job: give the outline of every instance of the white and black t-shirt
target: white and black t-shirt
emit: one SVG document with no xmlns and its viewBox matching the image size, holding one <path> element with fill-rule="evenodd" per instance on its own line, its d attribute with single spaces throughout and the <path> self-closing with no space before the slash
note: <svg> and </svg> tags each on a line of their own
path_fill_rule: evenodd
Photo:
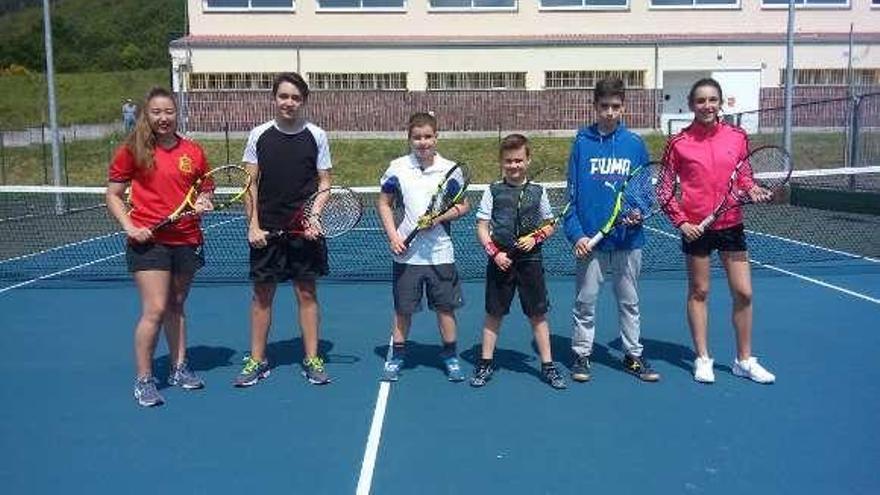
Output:
<svg viewBox="0 0 880 495">
<path fill-rule="evenodd" d="M 395 195 L 402 199 L 405 212 L 402 220 L 397 229 L 401 237 L 406 237 L 416 226 L 419 217 L 425 213 L 432 197 L 444 179 L 447 172 L 456 164 L 436 154 L 432 166 L 422 169 L 416 157 L 411 154 L 393 160 L 380 180 L 382 192 Z M 454 251 L 451 238 L 446 228 L 442 224 L 421 232 L 416 236 L 408 249 L 401 255 L 393 255 L 394 262 L 417 265 L 434 265 L 454 263 Z"/>
<path fill-rule="evenodd" d="M 280 130 L 273 119 L 255 128 L 250 133 L 242 158 L 243 162 L 256 164 L 259 170 L 258 211 L 261 228 L 269 230 L 282 228 L 285 222 L 296 208 L 302 204 L 310 195 L 317 191 L 318 183 L 318 170 L 331 170 L 332 164 L 327 137 L 323 129 L 305 121 L 294 133 L 287 133 Z"/>
</svg>

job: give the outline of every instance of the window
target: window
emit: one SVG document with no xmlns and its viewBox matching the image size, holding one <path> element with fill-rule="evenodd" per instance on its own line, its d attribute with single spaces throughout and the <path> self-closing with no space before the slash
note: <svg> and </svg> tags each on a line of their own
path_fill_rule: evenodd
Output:
<svg viewBox="0 0 880 495">
<path fill-rule="evenodd" d="M 429 10 L 512 10 L 516 9 L 516 0 L 429 0 Z"/>
<path fill-rule="evenodd" d="M 427 90 L 521 90 L 526 89 L 526 72 L 428 72 L 427 77 Z"/>
<path fill-rule="evenodd" d="M 257 11 L 264 10 L 291 11 L 295 9 L 295 0 L 203 0 L 203 9 L 206 11 L 242 11 L 253 10 Z"/>
<path fill-rule="evenodd" d="M 192 91 L 223 91 L 246 90 L 271 90 L 276 73 L 191 73 L 189 76 L 189 89 Z"/>
<path fill-rule="evenodd" d="M 849 0 L 794 0 L 795 5 L 799 8 L 844 8 L 849 7 L 850 3 Z M 762 6 L 766 8 L 788 8 L 788 0 L 762 0 Z M 877 0 L 874 0 L 874 4 L 877 5 Z"/>
<path fill-rule="evenodd" d="M 847 69 L 794 69 L 794 80 L 795 86 L 848 86 L 848 80 Z M 869 86 L 880 85 L 880 68 L 874 68 L 864 69 L 861 68 L 852 70 L 852 84 L 855 86 Z M 780 86 L 785 86 L 785 69 L 780 69 Z"/>
<path fill-rule="evenodd" d="M 596 10 L 627 9 L 629 0 L 540 0 L 540 9 L 547 9 L 570 10 L 577 9 L 591 9 Z"/>
<path fill-rule="evenodd" d="M 328 90 L 384 90 L 407 90 L 407 73 L 307 73 L 310 89 L 315 91 Z"/>
<path fill-rule="evenodd" d="M 318 10 L 354 10 L 401 11 L 405 9 L 405 0 L 318 0 Z"/>
<path fill-rule="evenodd" d="M 588 70 L 570 71 L 545 71 L 545 89 L 590 89 L 594 88 L 597 82 L 605 78 L 615 77 L 623 80 L 626 88 L 644 88 L 645 71 L 625 70 L 612 71 L 602 70 Z"/>
<path fill-rule="evenodd" d="M 650 0 L 650 6 L 654 8 L 692 8 L 696 9 L 703 8 L 707 9 L 716 8 L 737 8 L 741 5 L 739 0 Z"/>
</svg>

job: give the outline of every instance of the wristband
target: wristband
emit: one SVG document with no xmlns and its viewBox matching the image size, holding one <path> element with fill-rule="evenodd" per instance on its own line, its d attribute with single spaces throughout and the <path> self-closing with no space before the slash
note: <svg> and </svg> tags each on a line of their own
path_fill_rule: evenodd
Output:
<svg viewBox="0 0 880 495">
<path fill-rule="evenodd" d="M 537 244 L 539 244 L 546 240 L 548 236 L 547 233 L 546 227 L 541 227 L 543 228 L 538 229 L 532 236 L 536 243 Z"/>
<path fill-rule="evenodd" d="M 484 247 L 487 254 L 490 258 L 494 259 L 501 251 L 494 243 L 491 239 Z"/>
</svg>

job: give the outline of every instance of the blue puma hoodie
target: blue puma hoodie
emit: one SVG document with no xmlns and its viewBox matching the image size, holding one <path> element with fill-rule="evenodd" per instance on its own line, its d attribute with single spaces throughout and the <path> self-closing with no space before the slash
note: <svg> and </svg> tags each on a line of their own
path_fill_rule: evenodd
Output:
<svg viewBox="0 0 880 495">
<path fill-rule="evenodd" d="M 641 137 L 630 131 L 621 122 L 611 134 L 601 135 L 596 124 L 580 129 L 572 145 L 568 168 L 568 191 L 572 204 L 564 220 L 565 235 L 571 243 L 576 243 L 580 238 L 594 236 L 606 222 L 613 209 L 616 194 L 631 169 L 649 162 L 647 149 Z M 641 248 L 646 242 L 642 226 L 629 227 L 620 225 L 609 233 L 595 248 L 604 251 Z"/>
</svg>

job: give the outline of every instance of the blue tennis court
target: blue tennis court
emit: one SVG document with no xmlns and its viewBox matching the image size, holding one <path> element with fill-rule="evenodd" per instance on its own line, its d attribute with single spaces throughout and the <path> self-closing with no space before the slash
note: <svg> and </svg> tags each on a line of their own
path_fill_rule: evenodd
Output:
<svg viewBox="0 0 880 495">
<path fill-rule="evenodd" d="M 731 375 L 729 366 L 734 354 L 729 298 L 723 273 L 715 273 L 710 301 L 710 342 L 718 381 L 711 387 L 693 382 L 691 344 L 684 312 L 685 283 L 677 240 L 667 225 L 653 224 L 641 288 L 644 352 L 663 376 L 659 384 L 642 383 L 623 371 L 611 287 L 602 292 L 592 381 L 557 392 L 541 381 L 527 321 L 515 311 L 504 322 L 496 358 L 501 370 L 482 390 L 446 381 L 438 355 L 439 341 L 433 314 L 422 313 L 414 320 L 411 351 L 400 382 L 391 385 L 378 382 L 389 338 L 391 296 L 384 253 L 366 259 L 367 246 L 383 246 L 372 219 L 333 246 L 333 275 L 319 290 L 322 307 L 321 349 L 335 383 L 325 387 L 310 386 L 299 375 L 301 352 L 291 290 L 279 290 L 269 352 L 273 375 L 256 387 L 235 390 L 231 385 L 248 345 L 249 286 L 241 278 L 245 248 L 234 240 L 234 217 L 219 217 L 207 225 L 209 264 L 188 301 L 189 359 L 208 387 L 192 392 L 162 386 L 167 405 L 145 411 L 132 401 L 132 328 L 140 310 L 136 291 L 122 269 L 121 244 L 101 208 L 26 220 L 80 226 L 62 230 L 70 237 L 21 240 L 26 233 L 51 230 L 24 228 L 21 221 L 0 223 L 4 240 L 0 302 L 3 383 L 0 388 L 4 461 L 0 466 L 0 485 L 5 493 L 54 493 L 71 490 L 95 493 L 228 493 L 246 491 L 335 494 L 582 493 L 871 493 L 880 485 L 876 419 L 880 410 L 880 371 L 872 364 L 880 349 L 876 322 L 880 316 L 880 218 L 780 204 L 778 213 L 747 212 L 755 291 L 755 354 L 779 376 L 775 385 L 761 386 Z M 466 306 L 459 312 L 459 352 L 470 368 L 477 357 L 483 313 L 482 254 L 474 248 L 471 221 L 455 226 L 460 269 L 465 279 Z M 547 248 L 554 356 L 567 371 L 573 278 L 566 243 L 556 237 Z M 155 369 L 167 370 L 167 353 L 160 343 Z M 29 213 L 3 211 L 7 219 Z"/>
</svg>

